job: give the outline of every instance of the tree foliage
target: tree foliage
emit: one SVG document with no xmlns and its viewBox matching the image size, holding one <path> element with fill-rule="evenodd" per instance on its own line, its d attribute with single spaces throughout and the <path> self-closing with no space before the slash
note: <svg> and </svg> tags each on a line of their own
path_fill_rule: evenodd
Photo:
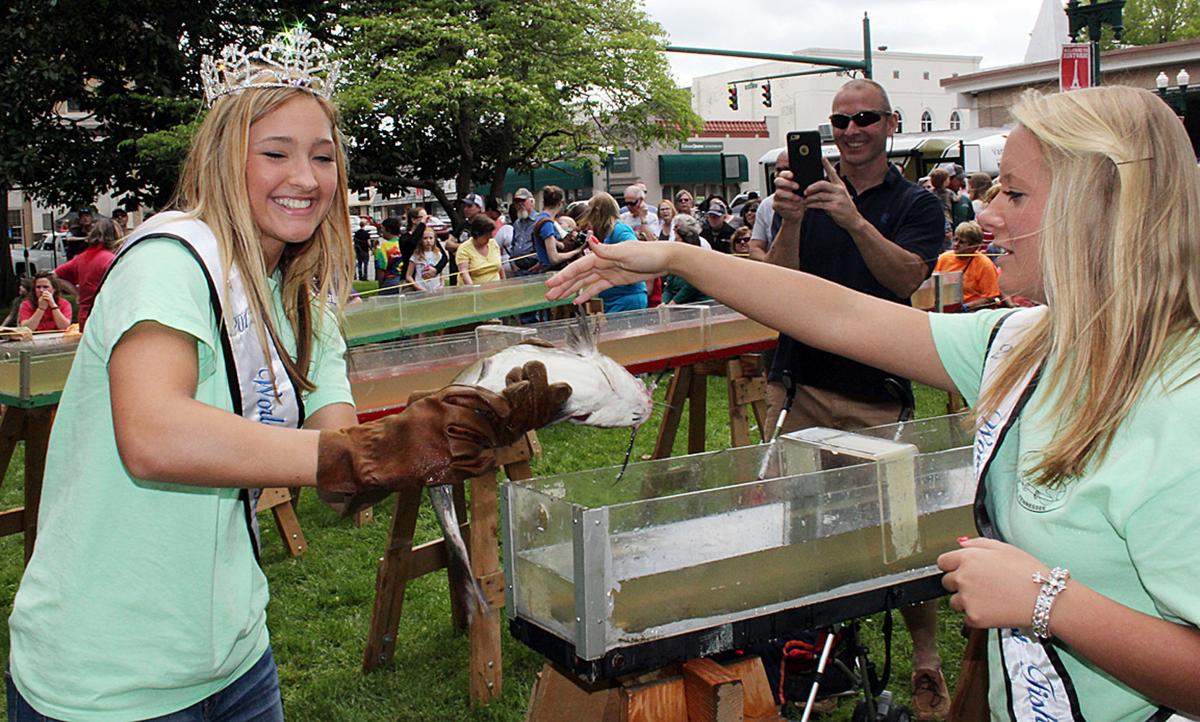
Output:
<svg viewBox="0 0 1200 722">
<path fill-rule="evenodd" d="M 52 205 L 86 205 L 105 192 L 112 192 L 131 207 L 141 202 L 157 208 L 168 198 L 173 188 L 186 144 L 187 129 L 200 114 L 199 60 L 233 41 L 254 45 L 283 25 L 299 20 L 314 23 L 328 20 L 327 5 L 316 0 L 211 0 L 185 3 L 148 0 L 8 0 L 0 12 L 0 172 L 0 237 L 7 237 L 6 190 L 17 188 Z M 6 297 L 11 291 L 11 278 L 0 286 Z"/>
<path fill-rule="evenodd" d="M 132 201 L 160 205 L 173 188 L 177 166 L 159 157 L 143 162 L 138 141 L 145 136 L 193 122 L 201 110 L 198 66 L 202 55 L 214 53 L 230 41 L 254 45 L 286 23 L 301 20 L 316 22 L 328 19 L 316 0 L 220 0 L 198 3 L 166 3 L 147 0 L 10 0 L 0 19 L 0 149 L 0 185 L 22 189 L 53 204 L 86 203 L 110 189 Z M 67 101 L 76 112 L 65 113 Z"/>
<path fill-rule="evenodd" d="M 1200 36 L 1200 0 L 1127 0 L 1124 10 L 1123 18 L 1124 30 L 1122 42 L 1134 45 L 1148 45 L 1196 37 Z"/>
<path fill-rule="evenodd" d="M 660 47 L 666 42 L 663 29 L 648 18 L 637 0 L 533 0 L 519 4 L 502 0 L 416 0 L 402 5 L 364 2 L 350 7 L 358 15 L 341 19 L 348 78 L 338 98 L 351 142 L 352 178 L 362 185 L 373 183 L 387 193 L 414 186 L 433 191 L 456 219 L 440 188 L 439 180 L 453 178 L 460 198 L 478 183 L 489 183 L 498 191 L 509 168 L 524 171 L 562 158 L 602 158 L 606 148 L 620 144 L 642 146 L 658 140 L 683 139 L 699 124 L 686 91 L 675 87 Z"/>
</svg>

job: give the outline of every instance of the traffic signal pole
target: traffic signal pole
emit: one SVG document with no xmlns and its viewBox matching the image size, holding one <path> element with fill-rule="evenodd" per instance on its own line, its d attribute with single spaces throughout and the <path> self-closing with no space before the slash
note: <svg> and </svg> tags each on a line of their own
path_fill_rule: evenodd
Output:
<svg viewBox="0 0 1200 722">
<path fill-rule="evenodd" d="M 787 54 L 668 45 L 663 48 L 664 52 L 721 56 L 824 66 L 819 68 L 790 73 L 731 81 L 730 85 L 761 80 L 836 72 L 844 70 L 860 70 L 867 79 L 872 77 L 872 61 L 870 23 L 869 18 L 864 11 L 863 20 L 863 60 L 856 60 Z M 735 102 L 731 96 L 731 105 Z"/>
</svg>

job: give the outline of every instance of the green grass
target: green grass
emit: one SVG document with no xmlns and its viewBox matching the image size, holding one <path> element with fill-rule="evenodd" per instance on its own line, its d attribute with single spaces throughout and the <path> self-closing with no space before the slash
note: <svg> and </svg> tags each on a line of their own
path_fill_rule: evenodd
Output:
<svg viewBox="0 0 1200 722">
<path fill-rule="evenodd" d="M 532 682 L 542 663 L 541 657 L 503 633 L 503 695 L 492 705 L 471 709 L 467 695 L 468 639 L 451 626 L 446 575 L 439 571 L 409 584 L 393 664 L 366 677 L 359 671 L 373 600 L 377 561 L 385 547 L 392 503 L 379 504 L 374 523 L 359 529 L 337 517 L 308 492 L 299 504 L 299 517 L 310 548 L 301 558 L 288 558 L 269 516 L 262 516 L 264 550 L 263 564 L 271 585 L 269 622 L 288 720 L 406 720 L 523 720 Z M 620 464 L 628 438 L 628 431 L 588 429 L 563 424 L 540 433 L 545 454 L 532 462 L 535 474 L 551 474 Z M 7 617 L 20 578 L 23 543 L 19 535 L 0 539 L 0 606 Z M 708 449 L 725 448 L 729 443 L 726 394 L 723 379 L 710 379 L 707 433 Z M 963 645 L 958 616 L 943 607 L 939 644 L 951 686 Z M 892 689 L 901 701 L 908 700 L 909 638 L 897 614 Z M 19 447 L 0 490 L 0 507 L 5 508 L 21 504 L 22 451 Z M 924 416 L 945 413 L 945 394 L 918 388 L 918 414 Z M 883 664 L 879 616 L 864 622 L 865 637 L 873 647 L 872 660 Z M 418 521 L 417 540 L 426 541 L 441 535 L 427 503 Z M 660 407 L 636 443 L 635 459 L 652 451 Z M 675 454 L 686 453 L 686 414 L 675 443 Z M 843 704 L 833 719 L 849 719 L 852 704 Z M 8 625 L 0 625 L 0 641 L 7 650 Z"/>
<path fill-rule="evenodd" d="M 366 280 L 356 280 L 351 283 L 355 292 L 361 293 L 378 289 L 378 284 L 376 281 Z"/>
</svg>

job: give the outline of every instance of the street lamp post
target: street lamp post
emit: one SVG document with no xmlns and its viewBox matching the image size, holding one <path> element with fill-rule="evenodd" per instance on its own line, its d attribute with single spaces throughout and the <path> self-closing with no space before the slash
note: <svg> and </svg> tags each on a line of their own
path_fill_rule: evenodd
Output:
<svg viewBox="0 0 1200 722">
<path fill-rule="evenodd" d="M 1169 88 L 1170 80 L 1165 72 L 1160 72 L 1156 79 L 1156 85 L 1159 96 L 1181 117 L 1185 117 L 1187 113 L 1187 94 L 1190 81 L 1190 75 L 1186 69 L 1181 69 L 1176 76 L 1176 88 Z"/>
<path fill-rule="evenodd" d="M 1065 9 L 1069 22 L 1069 35 L 1074 43 L 1082 29 L 1086 28 L 1091 49 L 1091 87 L 1097 87 L 1101 84 L 1100 63 L 1100 40 L 1103 26 L 1108 25 L 1113 28 L 1115 40 L 1121 41 L 1123 33 L 1123 23 L 1122 16 L 1125 0 L 1094 0 L 1086 5 L 1080 4 L 1079 0 L 1069 0 Z"/>
</svg>

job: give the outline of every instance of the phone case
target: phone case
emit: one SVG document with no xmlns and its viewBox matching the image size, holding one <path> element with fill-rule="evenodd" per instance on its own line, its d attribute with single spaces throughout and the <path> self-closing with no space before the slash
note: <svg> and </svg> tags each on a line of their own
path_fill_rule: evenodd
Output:
<svg viewBox="0 0 1200 722">
<path fill-rule="evenodd" d="M 819 131 L 792 131 L 786 135 L 789 165 L 795 181 L 799 184 L 802 191 L 815 182 L 825 179 L 825 171 L 822 163 L 821 140 Z"/>
</svg>

